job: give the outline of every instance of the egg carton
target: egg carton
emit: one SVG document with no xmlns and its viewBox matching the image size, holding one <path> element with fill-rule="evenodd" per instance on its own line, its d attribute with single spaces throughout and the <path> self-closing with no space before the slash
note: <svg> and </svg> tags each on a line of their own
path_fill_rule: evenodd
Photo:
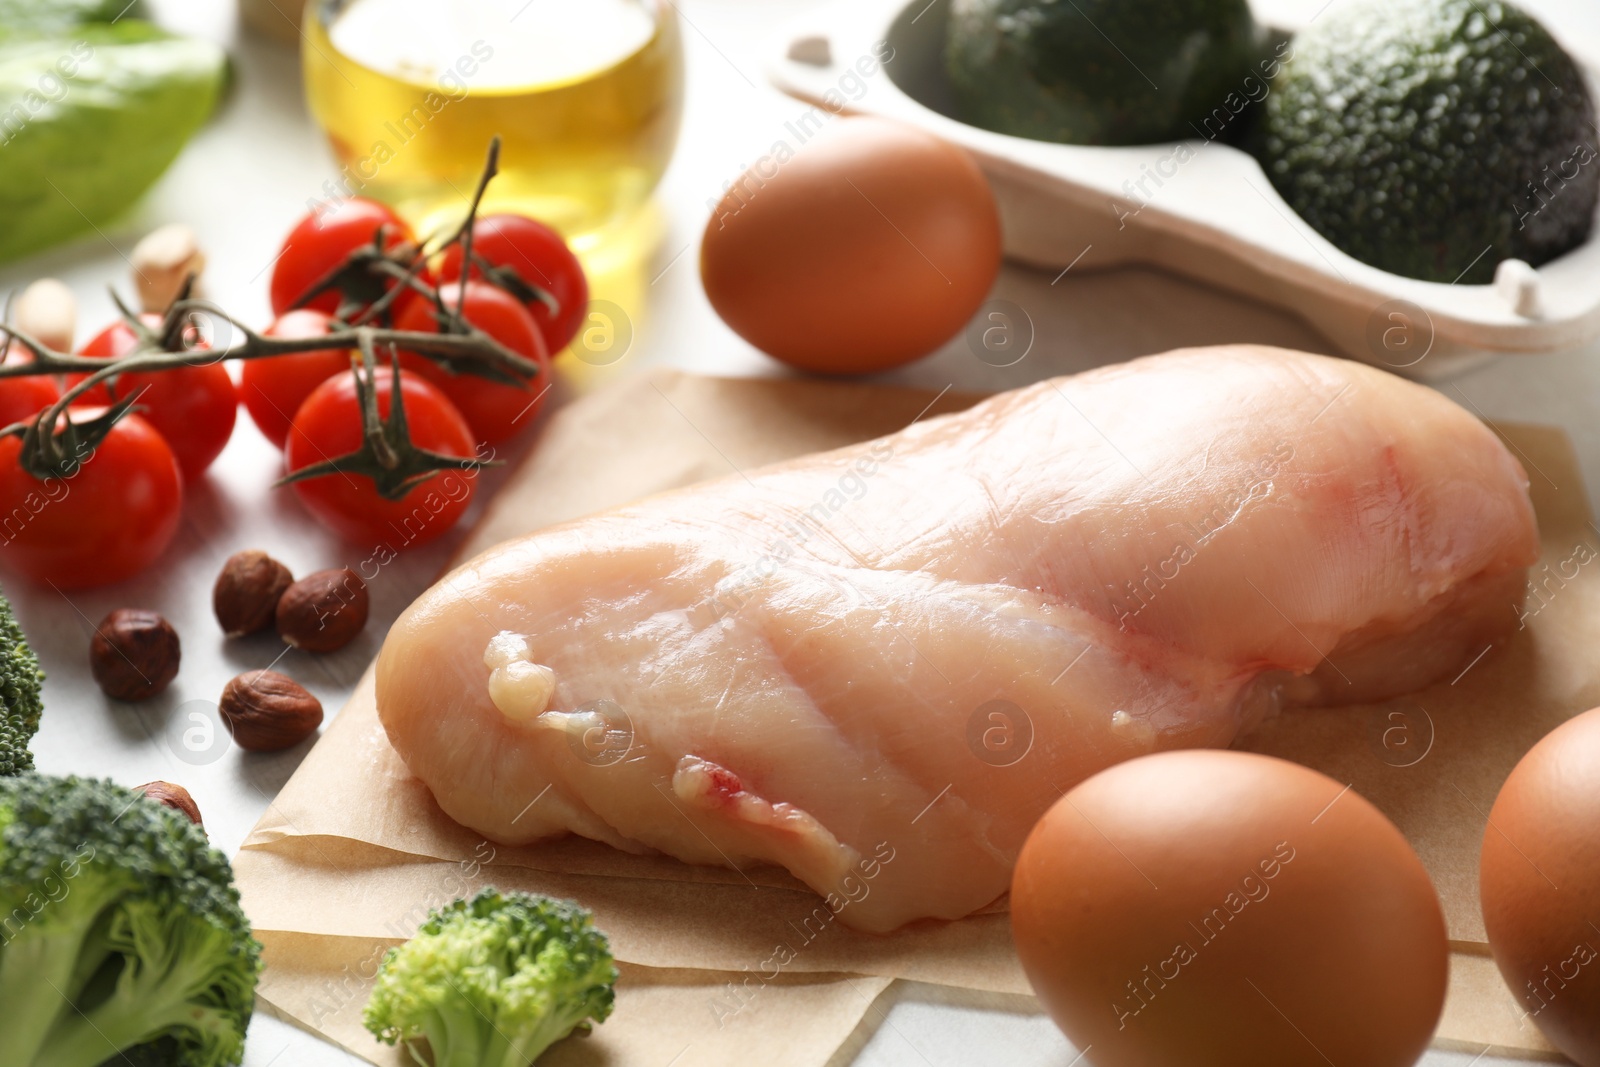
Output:
<svg viewBox="0 0 1600 1067">
<path fill-rule="evenodd" d="M 1000 208 L 1007 255 L 1026 264 L 1060 272 L 1149 263 L 1297 313 L 1349 356 L 1422 380 L 1449 376 L 1498 354 L 1551 352 L 1581 346 L 1600 335 L 1600 227 L 1588 243 L 1536 269 L 1516 259 L 1499 263 L 1492 285 L 1445 284 L 1407 278 L 1367 265 L 1342 252 L 1296 215 L 1248 152 L 1207 136 L 1227 123 L 1208 123 L 1191 141 L 1123 147 L 1057 144 L 996 133 L 957 121 L 941 57 L 950 0 L 842 0 L 807 13 L 789 26 L 767 66 L 770 79 L 783 91 L 829 112 L 869 114 L 914 125 L 971 151 L 991 181 Z M 1271 91 L 1258 71 L 1255 82 L 1240 81 L 1241 99 Z M 792 137 L 804 140 L 817 124 L 806 117 L 790 124 Z M 1593 65 L 1583 64 L 1591 87 L 1600 84 Z"/>
</svg>

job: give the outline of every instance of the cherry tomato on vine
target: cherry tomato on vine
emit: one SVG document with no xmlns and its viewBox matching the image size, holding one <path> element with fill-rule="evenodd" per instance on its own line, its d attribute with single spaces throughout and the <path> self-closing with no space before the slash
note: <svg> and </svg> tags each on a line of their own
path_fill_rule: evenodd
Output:
<svg viewBox="0 0 1600 1067">
<path fill-rule="evenodd" d="M 242 403 L 261 433 L 281 449 L 285 443 L 295 414 L 314 389 L 332 376 L 350 372 L 352 351 L 347 349 L 329 348 L 289 355 L 247 360 L 242 363 L 239 388 Z M 309 309 L 296 309 L 284 313 L 263 331 L 264 336 L 293 339 L 317 337 L 329 333 L 333 319 L 327 312 Z"/>
<path fill-rule="evenodd" d="M 109 390 L 102 383 L 78 398 L 84 404 L 102 404 L 144 390 L 137 404 L 144 419 L 165 438 L 176 457 L 186 482 L 200 478 L 229 441 L 237 418 L 238 393 L 230 374 L 220 362 L 157 372 L 131 372 L 117 376 Z M 127 323 L 119 321 L 103 330 L 80 349 L 79 355 L 108 359 L 124 355 L 138 345 L 138 338 Z M 145 314 L 140 320 L 152 328 L 160 327 L 160 317 Z M 197 338 L 192 350 L 204 350 L 210 345 Z M 69 375 L 68 384 L 76 384 L 88 375 Z"/>
<path fill-rule="evenodd" d="M 351 252 L 372 244 L 380 228 L 384 231 L 384 248 L 391 250 L 414 239 L 412 231 L 390 208 L 375 201 L 356 197 L 345 200 L 330 210 L 314 212 L 303 217 L 286 238 L 274 266 L 270 284 L 270 298 L 273 315 L 280 315 L 294 307 L 301 297 L 342 264 Z M 341 295 L 335 290 L 327 290 L 312 298 L 305 306 L 331 313 L 338 311 Z"/>
<path fill-rule="evenodd" d="M 442 470 L 395 501 L 380 497 L 371 479 L 363 474 L 334 474 L 293 483 L 292 488 L 313 515 L 345 539 L 362 544 L 386 543 L 397 549 L 427 543 L 451 529 L 468 506 L 476 486 L 477 471 Z M 354 375 L 348 374 L 327 380 L 310 394 L 295 416 L 286 447 L 286 467 L 291 472 L 357 451 L 363 443 L 363 424 Z M 423 378 L 401 371 L 401 396 L 413 444 L 429 451 L 466 458 L 475 455 L 473 437 L 468 425 L 446 396 Z M 379 414 L 388 416 L 393 388 L 390 374 L 383 370 L 376 376 Z"/>
<path fill-rule="evenodd" d="M 541 300 L 531 300 L 526 304 L 551 353 L 561 352 L 578 332 L 588 307 L 588 287 L 583 268 L 563 238 L 551 228 L 535 220 L 519 215 L 502 214 L 479 217 L 473 225 L 473 252 L 495 266 L 513 268 L 524 280 L 548 292 L 559 303 L 559 312 L 553 312 Z M 460 244 L 449 246 L 438 269 L 441 281 L 455 281 L 461 277 L 463 254 Z M 474 264 L 470 278 L 482 277 L 482 269 Z"/>
<path fill-rule="evenodd" d="M 176 459 L 165 440 L 141 416 L 125 415 L 70 477 L 35 478 L 20 467 L 21 440 L 15 437 L 0 439 L 0 553 L 0 563 L 30 579 L 65 590 L 103 585 L 129 578 L 154 562 L 170 543 L 178 527 L 183 496 L 182 479 Z M 69 408 L 70 417 L 79 424 L 100 414 L 102 409 Z"/>
<path fill-rule="evenodd" d="M 58 400 L 62 392 L 54 376 L 41 375 L 20 378 L 0 379 L 0 427 L 27 420 Z M 1 365 L 9 366 L 33 362 L 33 354 L 20 344 L 13 344 L 6 352 Z"/>
<path fill-rule="evenodd" d="M 461 283 L 445 283 L 439 291 L 446 306 L 457 310 L 472 324 L 511 350 L 536 362 L 541 372 L 523 386 L 505 384 L 467 373 L 454 373 L 418 353 L 401 350 L 401 366 L 424 377 L 445 393 L 460 411 L 478 439 L 493 444 L 503 440 L 535 421 L 552 379 L 550 354 L 536 325 L 521 303 L 504 291 L 484 282 L 468 281 L 463 295 Z M 436 307 L 421 299 L 406 306 L 395 324 L 397 329 L 424 332 L 437 332 Z"/>
</svg>

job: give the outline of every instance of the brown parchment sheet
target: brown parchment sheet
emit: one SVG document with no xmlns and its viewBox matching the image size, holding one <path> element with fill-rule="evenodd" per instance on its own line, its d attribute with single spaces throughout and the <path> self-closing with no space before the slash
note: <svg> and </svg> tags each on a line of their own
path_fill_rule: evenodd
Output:
<svg viewBox="0 0 1600 1067">
<path fill-rule="evenodd" d="M 488 883 L 575 898 L 594 910 L 623 968 L 616 1014 L 589 1037 L 563 1042 L 543 1064 L 743 1065 L 759 1050 L 761 1062 L 816 1067 L 841 1059 L 867 1026 L 874 999 L 895 977 L 989 994 L 1028 993 L 1000 908 L 953 923 L 921 923 L 886 937 L 853 933 L 836 922 L 820 899 L 782 870 L 731 871 L 624 853 L 579 839 L 520 849 L 494 845 L 448 819 L 393 752 L 377 719 L 369 674 L 244 844 L 236 867 L 247 910 L 268 952 L 262 996 L 272 1007 L 373 1063 L 399 1065 L 404 1058 L 372 1041 L 359 1022 L 380 951 L 409 935 L 428 910 Z M 1418 850 L 1439 888 L 1453 944 L 1452 984 L 1437 1040 L 1455 1047 L 1548 1055 L 1550 1051 L 1488 958 L 1476 894 L 1477 855 L 1489 808 L 1512 765 L 1546 731 L 1600 699 L 1600 551 L 1571 447 L 1559 430 L 1509 425 L 1497 427 L 1527 468 L 1545 547 L 1521 628 L 1507 645 L 1488 650 L 1457 677 L 1385 704 L 1291 712 L 1267 723 L 1239 746 L 1295 759 L 1352 785 L 1392 817 Z M 843 383 L 714 379 L 663 371 L 634 376 L 556 412 L 523 466 L 509 478 L 462 551 L 463 558 L 508 538 L 667 489 L 895 431 L 920 416 L 961 409 L 976 397 Z"/>
</svg>

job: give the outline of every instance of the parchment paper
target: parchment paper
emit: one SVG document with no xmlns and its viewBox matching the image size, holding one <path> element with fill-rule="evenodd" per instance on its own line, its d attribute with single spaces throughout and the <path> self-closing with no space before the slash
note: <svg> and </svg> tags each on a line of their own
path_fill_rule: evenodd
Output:
<svg viewBox="0 0 1600 1067">
<path fill-rule="evenodd" d="M 379 954 L 411 933 L 428 910 L 488 882 L 575 898 L 594 910 L 624 967 L 616 1015 L 590 1037 L 565 1041 L 548 1063 L 744 1065 L 757 1050 L 763 1063 L 821 1067 L 851 1041 L 875 998 L 894 977 L 994 993 L 1028 993 L 999 908 L 955 923 L 920 923 L 888 937 L 857 934 L 834 923 L 818 897 L 781 870 L 738 872 L 625 854 L 582 839 L 529 848 L 497 847 L 446 818 L 392 750 L 376 717 L 369 675 L 247 840 L 236 866 L 247 910 L 269 952 L 262 997 L 282 1012 L 376 1064 L 404 1062 L 366 1036 L 358 1020 Z M 1515 760 L 1551 727 L 1600 701 L 1600 565 L 1600 550 L 1570 448 L 1558 430 L 1501 426 L 1529 473 L 1545 549 L 1524 626 L 1507 646 L 1489 650 L 1458 677 L 1388 704 L 1289 713 L 1269 723 L 1240 746 L 1299 760 L 1350 784 L 1393 818 L 1415 845 L 1439 887 L 1453 943 L 1452 986 L 1438 1040 L 1474 1050 L 1549 1052 L 1488 958 L 1476 896 L 1477 855 L 1488 809 Z M 974 397 L 836 383 L 713 379 L 663 372 L 636 377 L 577 401 L 551 419 L 526 463 L 507 482 L 462 553 L 657 491 L 890 432 L 919 416 L 964 408 Z"/>
</svg>

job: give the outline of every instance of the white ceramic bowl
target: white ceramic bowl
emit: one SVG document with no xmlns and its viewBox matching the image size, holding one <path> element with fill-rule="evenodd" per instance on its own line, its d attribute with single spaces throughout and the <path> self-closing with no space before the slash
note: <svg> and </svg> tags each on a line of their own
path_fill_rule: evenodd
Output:
<svg viewBox="0 0 1600 1067">
<path fill-rule="evenodd" d="M 1054 271 L 1105 268 L 1128 263 L 1150 263 L 1297 312 L 1350 356 L 1423 378 L 1449 373 L 1494 354 L 1547 352 L 1579 346 L 1600 334 L 1600 230 L 1587 244 L 1535 270 L 1517 260 L 1502 262 L 1492 285 L 1454 285 L 1410 279 L 1369 266 L 1343 253 L 1302 221 L 1279 195 L 1252 156 L 1217 139 L 1119 148 L 1063 145 L 989 132 L 948 117 L 953 109 L 941 59 L 949 0 L 843 0 L 810 13 L 790 26 L 768 68 L 773 83 L 791 95 L 832 110 L 876 115 L 913 124 L 972 151 L 990 178 L 1002 211 L 1007 253 L 1014 259 Z M 874 54 L 891 56 L 878 70 Z"/>
</svg>

